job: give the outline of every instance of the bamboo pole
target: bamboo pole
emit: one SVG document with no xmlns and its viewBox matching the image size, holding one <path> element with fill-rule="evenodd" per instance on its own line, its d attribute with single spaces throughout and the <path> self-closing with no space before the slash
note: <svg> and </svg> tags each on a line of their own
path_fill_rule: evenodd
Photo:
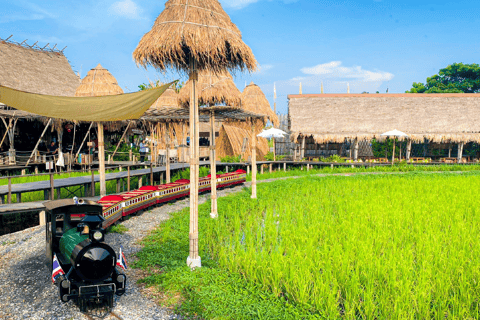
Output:
<svg viewBox="0 0 480 320">
<path fill-rule="evenodd" d="M 72 145 L 70 154 L 69 167 L 71 171 L 72 169 L 73 152 L 75 146 L 76 130 L 76 125 L 74 122 L 74 132 Z"/>
<path fill-rule="evenodd" d="M 215 139 L 215 115 L 212 110 L 211 115 L 210 142 L 210 146 L 211 150 L 210 154 L 211 178 L 211 212 L 210 216 L 213 218 L 218 218 L 217 201 L 216 176 L 216 172 Z"/>
<path fill-rule="evenodd" d="M 393 167 L 395 156 L 395 146 L 396 140 L 394 136 L 393 141 L 393 146 L 392 161 L 392 165 Z"/>
<path fill-rule="evenodd" d="M 409 139 L 407 142 L 406 159 L 407 162 L 410 161 L 411 152 L 412 144 L 412 140 Z"/>
<path fill-rule="evenodd" d="M 457 159 L 458 163 L 462 163 L 463 150 L 464 144 L 463 142 L 462 142 L 458 144 L 458 152 Z"/>
<path fill-rule="evenodd" d="M 112 160 L 115 155 L 119 147 L 127 132 L 131 123 L 133 122 L 129 121 L 127 127 L 123 133 L 121 138 L 120 139 L 112 155 Z"/>
<path fill-rule="evenodd" d="M 166 123 L 165 126 L 166 130 L 165 131 L 165 135 L 166 155 L 166 183 L 170 183 L 171 182 L 170 157 L 170 144 L 169 127 L 169 123 Z"/>
<path fill-rule="evenodd" d="M 251 198 L 256 200 L 257 196 L 257 184 L 257 179 L 256 175 L 257 175 L 256 154 L 256 143 L 255 128 L 255 124 L 253 120 L 254 119 L 251 119 L 252 133 L 252 148 L 251 152 L 252 166 L 252 193 Z"/>
<path fill-rule="evenodd" d="M 86 135 L 85 136 L 76 154 L 75 158 L 77 158 L 87 138 L 88 136 L 89 138 L 91 127 L 92 129 L 93 123 L 93 121 L 90 125 Z"/>
<path fill-rule="evenodd" d="M 51 123 L 52 122 L 52 118 L 50 118 L 41 135 L 36 144 L 34 149 L 31 154 L 25 166 L 28 166 L 32 157 L 33 157 L 41 141 L 41 140 L 45 134 L 47 130 L 47 129 Z"/>
<path fill-rule="evenodd" d="M 358 155 L 359 145 L 358 138 L 355 138 L 354 143 L 354 149 L 353 160 L 356 161 L 358 160 Z"/>
<path fill-rule="evenodd" d="M 99 122 L 98 123 L 98 143 L 99 165 L 100 187 L 100 196 L 102 197 L 106 196 L 105 165 L 105 158 L 104 137 L 104 130 L 103 123 Z"/>
<path fill-rule="evenodd" d="M 276 161 L 276 152 L 275 141 L 275 137 L 271 138 L 273 139 L 273 156 L 274 156 L 273 160 Z"/>
<path fill-rule="evenodd" d="M 198 113 L 196 85 L 198 78 L 198 73 L 196 69 L 196 60 L 190 55 L 190 73 L 189 77 L 192 82 L 192 87 L 190 97 L 189 123 L 190 127 L 190 215 L 189 238 L 189 255 L 187 259 L 187 264 L 191 269 L 195 269 L 197 267 L 201 267 L 201 259 L 198 253 L 198 174 L 197 170 L 198 156 L 197 152 L 198 142 L 197 138 L 198 126 Z"/>
</svg>

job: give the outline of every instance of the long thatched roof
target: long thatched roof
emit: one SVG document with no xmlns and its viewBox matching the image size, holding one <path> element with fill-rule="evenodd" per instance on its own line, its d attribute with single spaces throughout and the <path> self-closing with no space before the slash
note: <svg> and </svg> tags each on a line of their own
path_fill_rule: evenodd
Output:
<svg viewBox="0 0 480 320">
<path fill-rule="evenodd" d="M 164 108 L 179 108 L 178 99 L 178 95 L 173 88 L 168 88 L 155 102 L 150 108 L 149 110 L 151 109 L 156 110 Z"/>
<path fill-rule="evenodd" d="M 67 59 L 62 52 L 52 51 L 45 51 L 37 49 L 28 48 L 12 43 L 4 41 L 0 41 L 0 85 L 19 90 L 33 93 L 60 96 L 73 96 L 77 87 L 80 83 L 80 79 L 73 71 Z"/>
<path fill-rule="evenodd" d="M 241 33 L 217 0 L 168 0 L 165 5 L 165 9 L 157 18 L 151 30 L 143 36 L 134 52 L 133 57 L 137 64 L 145 67 L 149 65 L 162 70 L 172 68 L 189 72 L 190 57 L 194 58 L 197 63 L 197 70 L 208 70 L 216 73 L 228 69 L 233 70 L 237 69 L 242 70 L 246 69 L 253 71 L 257 68 L 257 62 L 250 48 L 243 42 Z"/>
<path fill-rule="evenodd" d="M 262 91 L 259 86 L 251 82 L 244 90 L 241 95 L 242 107 L 243 110 L 262 115 L 266 116 L 275 126 L 279 126 L 279 122 L 278 118 L 272 109 L 271 110 L 270 104 Z"/>
<path fill-rule="evenodd" d="M 75 93 L 75 97 L 90 97 L 112 95 L 121 94 L 124 92 L 118 84 L 116 79 L 109 71 L 98 64 L 97 66 L 89 71 L 84 79 L 82 80 Z"/>
<path fill-rule="evenodd" d="M 240 92 L 233 81 L 232 77 L 228 71 L 224 71 L 216 74 L 208 71 L 199 72 L 197 83 L 196 81 L 196 88 L 198 92 L 198 101 L 200 106 L 216 106 L 225 105 L 231 107 L 240 107 L 241 101 Z M 179 104 L 184 107 L 188 107 L 190 102 L 190 95 L 192 88 L 192 82 L 190 79 L 180 91 L 179 96 Z"/>
<path fill-rule="evenodd" d="M 295 142 L 299 136 L 312 136 L 317 143 L 334 142 L 342 143 L 347 139 L 369 140 L 373 138 L 378 139 L 384 139 L 379 135 L 385 132 L 396 129 L 405 133 L 414 141 L 422 142 L 426 139 L 433 142 L 480 142 L 480 95 L 476 94 L 322 94 L 320 95 L 289 95 L 289 116 L 291 123 L 292 138 Z"/>
</svg>

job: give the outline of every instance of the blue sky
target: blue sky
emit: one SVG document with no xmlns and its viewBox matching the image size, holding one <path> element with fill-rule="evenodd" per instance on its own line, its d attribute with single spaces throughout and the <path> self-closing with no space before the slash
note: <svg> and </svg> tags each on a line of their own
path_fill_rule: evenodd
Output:
<svg viewBox="0 0 480 320">
<path fill-rule="evenodd" d="M 480 2 L 471 0 L 444 1 L 378 0 L 337 0 L 333 1 L 291 0 L 222 0 L 222 5 L 243 34 L 243 39 L 251 48 L 261 66 L 257 74 L 235 74 L 236 85 L 242 90 L 247 82 L 253 81 L 259 85 L 273 105 L 273 85 L 275 81 L 277 90 L 277 107 L 280 113 L 287 113 L 287 94 L 297 94 L 302 81 L 303 93 L 319 93 L 321 81 L 327 93 L 345 93 L 349 82 L 351 93 L 386 91 L 388 86 L 390 93 L 403 92 L 411 87 L 413 82 L 422 82 L 442 68 L 454 62 L 479 63 L 480 45 Z M 139 84 L 153 80 L 168 81 L 186 76 L 171 72 L 159 73 L 152 69 L 137 68 L 132 58 L 132 53 L 144 33 L 149 31 L 155 19 L 164 8 L 165 0 L 105 0 L 101 1 L 33 0 L 0 0 L 0 38 L 6 38 L 12 34 L 15 41 L 20 42 L 27 39 L 30 45 L 37 41 L 40 46 L 56 43 L 58 48 L 66 47 L 65 54 L 74 68 L 83 78 L 89 70 L 100 63 L 112 73 L 126 92 L 136 91 Z"/>
</svg>

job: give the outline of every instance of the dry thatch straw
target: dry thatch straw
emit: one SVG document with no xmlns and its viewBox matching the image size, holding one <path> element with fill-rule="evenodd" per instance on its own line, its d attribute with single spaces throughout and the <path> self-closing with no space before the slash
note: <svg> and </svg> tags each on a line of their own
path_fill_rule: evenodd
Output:
<svg viewBox="0 0 480 320">
<path fill-rule="evenodd" d="M 75 97 L 91 97 L 123 94 L 123 91 L 115 78 L 109 71 L 98 64 L 97 66 L 89 71 L 75 92 Z M 119 131 L 123 127 L 127 125 L 127 121 L 119 121 L 115 122 L 105 122 L 105 128 L 109 131 Z"/>
<path fill-rule="evenodd" d="M 133 57 L 137 64 L 144 67 L 150 65 L 161 70 L 172 68 L 189 72 L 190 56 L 197 60 L 197 70 L 207 70 L 217 73 L 227 69 L 232 70 L 238 69 L 242 70 L 247 69 L 253 72 L 257 67 L 257 62 L 251 50 L 242 40 L 241 32 L 232 22 L 217 0 L 170 0 L 166 2 L 164 11 L 159 15 L 150 31 L 144 35 L 134 52 Z"/>
<path fill-rule="evenodd" d="M 289 115 L 291 120 L 292 140 L 298 142 L 300 136 L 313 137 L 316 142 L 322 144 L 328 142 L 342 143 L 346 140 L 369 140 L 373 139 L 384 140 L 381 133 L 396 129 L 406 133 L 412 141 L 424 143 L 424 139 L 432 142 L 439 143 L 480 142 L 480 115 L 478 111 L 480 104 L 480 94 L 411 94 L 329 94 L 307 95 L 289 95 Z"/>
<path fill-rule="evenodd" d="M 178 102 L 178 95 L 173 88 L 169 88 L 159 97 L 151 107 L 150 109 L 154 109 L 156 110 L 164 108 L 174 108 L 179 107 Z"/>
<path fill-rule="evenodd" d="M 234 156 L 241 155 L 246 160 L 251 157 L 252 141 L 252 130 L 229 125 L 223 124 L 219 132 L 219 135 L 216 141 L 216 159 L 219 160 L 226 156 Z M 268 142 L 265 138 L 256 137 L 257 139 L 256 147 L 257 155 L 257 160 L 263 160 L 269 149 Z M 244 141 L 244 137 L 248 139 L 245 151 L 242 155 L 242 148 Z M 242 123 L 247 126 L 247 123 Z"/>
<path fill-rule="evenodd" d="M 275 126 L 279 126 L 279 121 L 277 116 L 271 108 L 269 103 L 261 89 L 255 84 L 252 81 L 244 90 L 241 95 L 242 103 L 242 109 L 251 112 L 258 114 L 265 115 Z"/>
<path fill-rule="evenodd" d="M 213 106 L 226 105 L 230 107 L 240 107 L 241 100 L 240 96 L 241 94 L 233 81 L 232 77 L 228 71 L 224 71 L 214 74 L 208 71 L 201 71 L 198 76 L 198 80 L 196 83 L 196 88 L 198 92 L 198 100 L 199 106 Z M 190 94 L 192 87 L 192 82 L 190 79 L 179 92 L 179 104 L 184 107 L 188 107 L 190 103 Z"/>
</svg>

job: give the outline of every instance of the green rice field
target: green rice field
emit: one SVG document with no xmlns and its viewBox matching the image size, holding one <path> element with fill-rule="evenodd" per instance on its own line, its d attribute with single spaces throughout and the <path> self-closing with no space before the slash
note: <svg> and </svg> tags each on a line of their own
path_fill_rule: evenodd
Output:
<svg viewBox="0 0 480 320">
<path fill-rule="evenodd" d="M 178 213 L 144 240 L 144 248 L 138 255 L 137 267 L 154 271 L 143 281 L 170 297 L 164 303 L 176 305 L 178 311 L 188 315 L 211 319 L 298 319 L 302 318 L 337 319 L 480 319 L 480 208 L 477 195 L 480 188 L 480 175 L 476 172 L 460 173 L 412 173 L 401 175 L 387 175 L 308 177 L 276 181 L 258 185 L 258 200 L 250 200 L 250 190 L 245 190 L 235 195 L 219 199 L 219 219 L 209 219 L 210 203 L 200 205 L 200 246 L 203 268 L 192 273 L 185 265 L 188 248 L 188 209 Z"/>
</svg>

